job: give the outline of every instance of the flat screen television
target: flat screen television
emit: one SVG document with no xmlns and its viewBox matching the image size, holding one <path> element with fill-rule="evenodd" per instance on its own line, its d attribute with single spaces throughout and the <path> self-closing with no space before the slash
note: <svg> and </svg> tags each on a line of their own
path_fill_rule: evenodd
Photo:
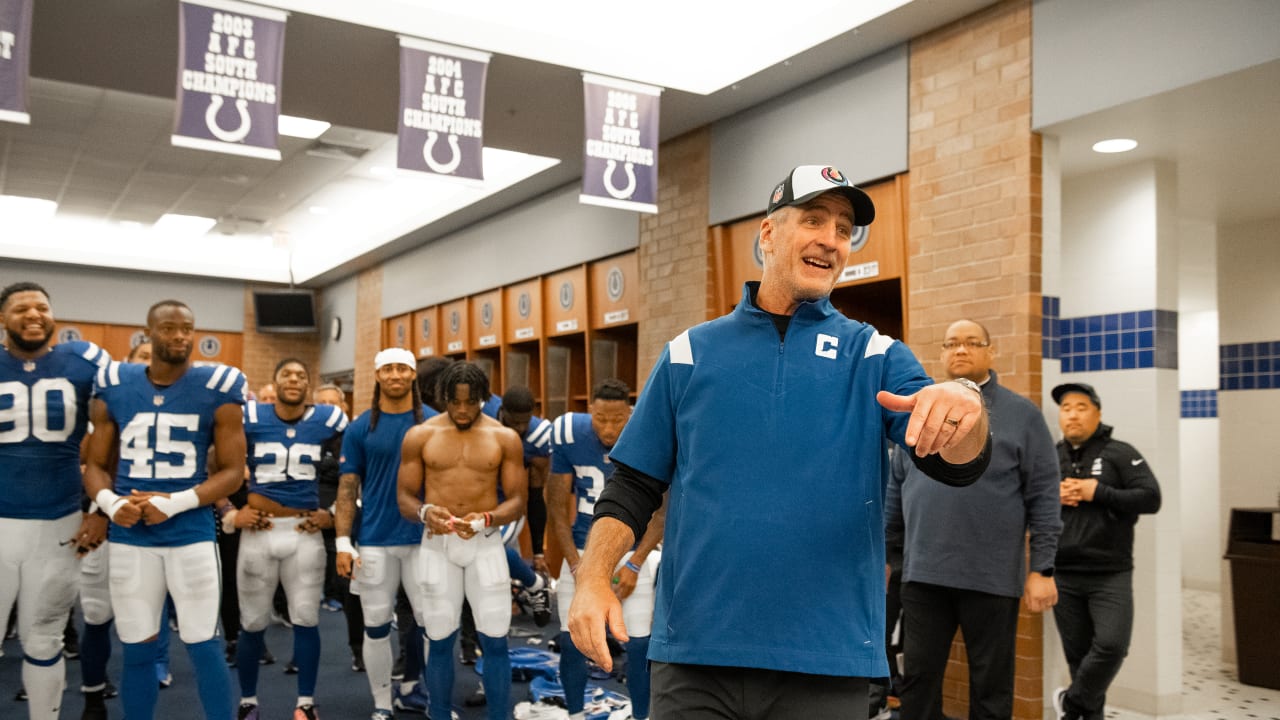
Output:
<svg viewBox="0 0 1280 720">
<path fill-rule="evenodd" d="M 313 290 L 295 289 L 293 290 L 261 290 L 253 292 L 254 316 L 257 331 L 263 333 L 306 333 L 319 331 Z"/>
</svg>

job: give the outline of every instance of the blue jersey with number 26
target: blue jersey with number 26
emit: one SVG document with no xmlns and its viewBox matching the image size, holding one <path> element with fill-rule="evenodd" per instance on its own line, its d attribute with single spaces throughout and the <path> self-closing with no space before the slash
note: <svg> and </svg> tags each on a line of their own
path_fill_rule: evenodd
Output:
<svg viewBox="0 0 1280 720">
<path fill-rule="evenodd" d="M 580 550 L 584 548 L 594 513 L 595 505 L 608 479 L 612 476 L 614 468 L 608 457 L 608 450 L 599 439 L 591 425 L 591 415 L 584 413 L 569 412 L 554 420 L 551 447 L 551 472 L 555 474 L 572 474 L 577 511 L 572 531 L 575 544 Z"/>
<path fill-rule="evenodd" d="M 114 490 L 123 497 L 136 490 L 173 493 L 195 487 L 207 478 L 207 457 L 214 440 L 214 414 L 225 404 L 242 405 L 245 401 L 245 377 L 238 369 L 223 365 L 194 366 L 169 387 L 156 386 L 147 378 L 147 365 L 112 362 L 98 372 L 94 393 L 105 402 L 119 438 L 119 460 Z M 126 528 L 111 524 L 110 541 L 133 545 L 169 547 L 216 539 L 211 511 L 193 508 L 156 525 L 139 524 Z"/>
<path fill-rule="evenodd" d="M 100 366 L 110 360 L 106 352 L 90 342 L 76 341 L 56 345 L 48 353 L 34 360 L 22 360 L 0 347 L 0 517 L 23 519 L 57 519 L 79 510 L 82 491 L 79 451 L 88 423 L 88 404 L 94 377 Z"/>
<path fill-rule="evenodd" d="M 250 401 L 245 407 L 245 428 L 248 466 L 250 471 L 249 491 L 273 500 L 288 508 L 315 509 L 319 503 L 316 463 L 321 457 L 323 443 L 345 430 L 348 420 L 340 407 L 325 405 L 314 405 L 306 408 L 303 415 L 294 422 L 283 421 L 277 416 L 274 405 Z"/>
</svg>

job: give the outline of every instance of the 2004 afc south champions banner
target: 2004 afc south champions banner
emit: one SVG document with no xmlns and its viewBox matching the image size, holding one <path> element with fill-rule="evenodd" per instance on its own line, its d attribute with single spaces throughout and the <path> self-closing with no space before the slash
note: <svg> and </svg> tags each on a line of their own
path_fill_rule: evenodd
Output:
<svg viewBox="0 0 1280 720">
<path fill-rule="evenodd" d="M 479 180 L 483 180 L 483 129 L 485 86 L 490 55 L 483 52 L 402 36 L 400 40 L 400 114 L 398 126 L 398 168 Z"/>
<path fill-rule="evenodd" d="M 286 12 L 231 0 L 183 0 L 180 5 L 180 34 L 176 121 L 171 143 L 178 146 L 277 160 L 281 157 L 277 144 L 278 123 Z"/>
<path fill-rule="evenodd" d="M 5 121 L 26 124 L 30 123 L 27 105 L 27 94 L 31 40 L 32 14 L 32 0 L 0 0 L 0 121 Z"/>
<path fill-rule="evenodd" d="M 584 151 L 583 184 L 579 202 L 651 213 L 657 213 L 658 153 L 658 133 L 660 88 L 633 82 L 584 73 L 585 146 Z"/>
</svg>

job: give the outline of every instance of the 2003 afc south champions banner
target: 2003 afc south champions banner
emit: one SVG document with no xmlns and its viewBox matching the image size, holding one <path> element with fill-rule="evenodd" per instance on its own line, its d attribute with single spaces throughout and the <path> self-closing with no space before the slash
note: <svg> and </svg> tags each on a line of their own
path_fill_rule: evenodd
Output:
<svg viewBox="0 0 1280 720">
<path fill-rule="evenodd" d="M 171 143 L 178 146 L 277 160 L 281 157 L 277 144 L 278 122 L 286 13 L 231 0 L 183 0 L 180 5 L 180 33 L 177 104 L 177 115 Z"/>
<path fill-rule="evenodd" d="M 32 14 L 32 0 L 0 0 L 0 121 L 5 121 L 26 124 L 30 123 L 27 105 L 27 94 L 31 40 Z"/>
<path fill-rule="evenodd" d="M 400 107 L 397 166 L 401 168 L 483 181 L 483 129 L 485 86 L 490 54 L 404 36 L 400 40 Z"/>
<path fill-rule="evenodd" d="M 583 184 L 580 202 L 652 213 L 656 213 L 658 170 L 657 160 L 660 88 L 642 84 L 584 73 L 585 146 L 584 151 Z"/>
</svg>

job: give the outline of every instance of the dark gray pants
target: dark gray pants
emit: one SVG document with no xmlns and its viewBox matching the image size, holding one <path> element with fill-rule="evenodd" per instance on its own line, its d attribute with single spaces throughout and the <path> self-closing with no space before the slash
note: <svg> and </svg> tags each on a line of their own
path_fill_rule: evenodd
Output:
<svg viewBox="0 0 1280 720">
<path fill-rule="evenodd" d="M 1101 720 L 1107 691 L 1119 671 L 1128 651 L 1133 621 L 1132 572 L 1096 574 L 1058 571 L 1055 576 L 1059 597 L 1054 614 L 1072 680 L 1066 696 L 1065 709 L 1089 720 Z"/>
<path fill-rule="evenodd" d="M 651 720 L 793 720 L 800 718 L 819 720 L 866 720 L 868 705 L 868 679 L 862 678 L 817 675 L 762 669 L 664 663 L 651 661 Z"/>
</svg>

